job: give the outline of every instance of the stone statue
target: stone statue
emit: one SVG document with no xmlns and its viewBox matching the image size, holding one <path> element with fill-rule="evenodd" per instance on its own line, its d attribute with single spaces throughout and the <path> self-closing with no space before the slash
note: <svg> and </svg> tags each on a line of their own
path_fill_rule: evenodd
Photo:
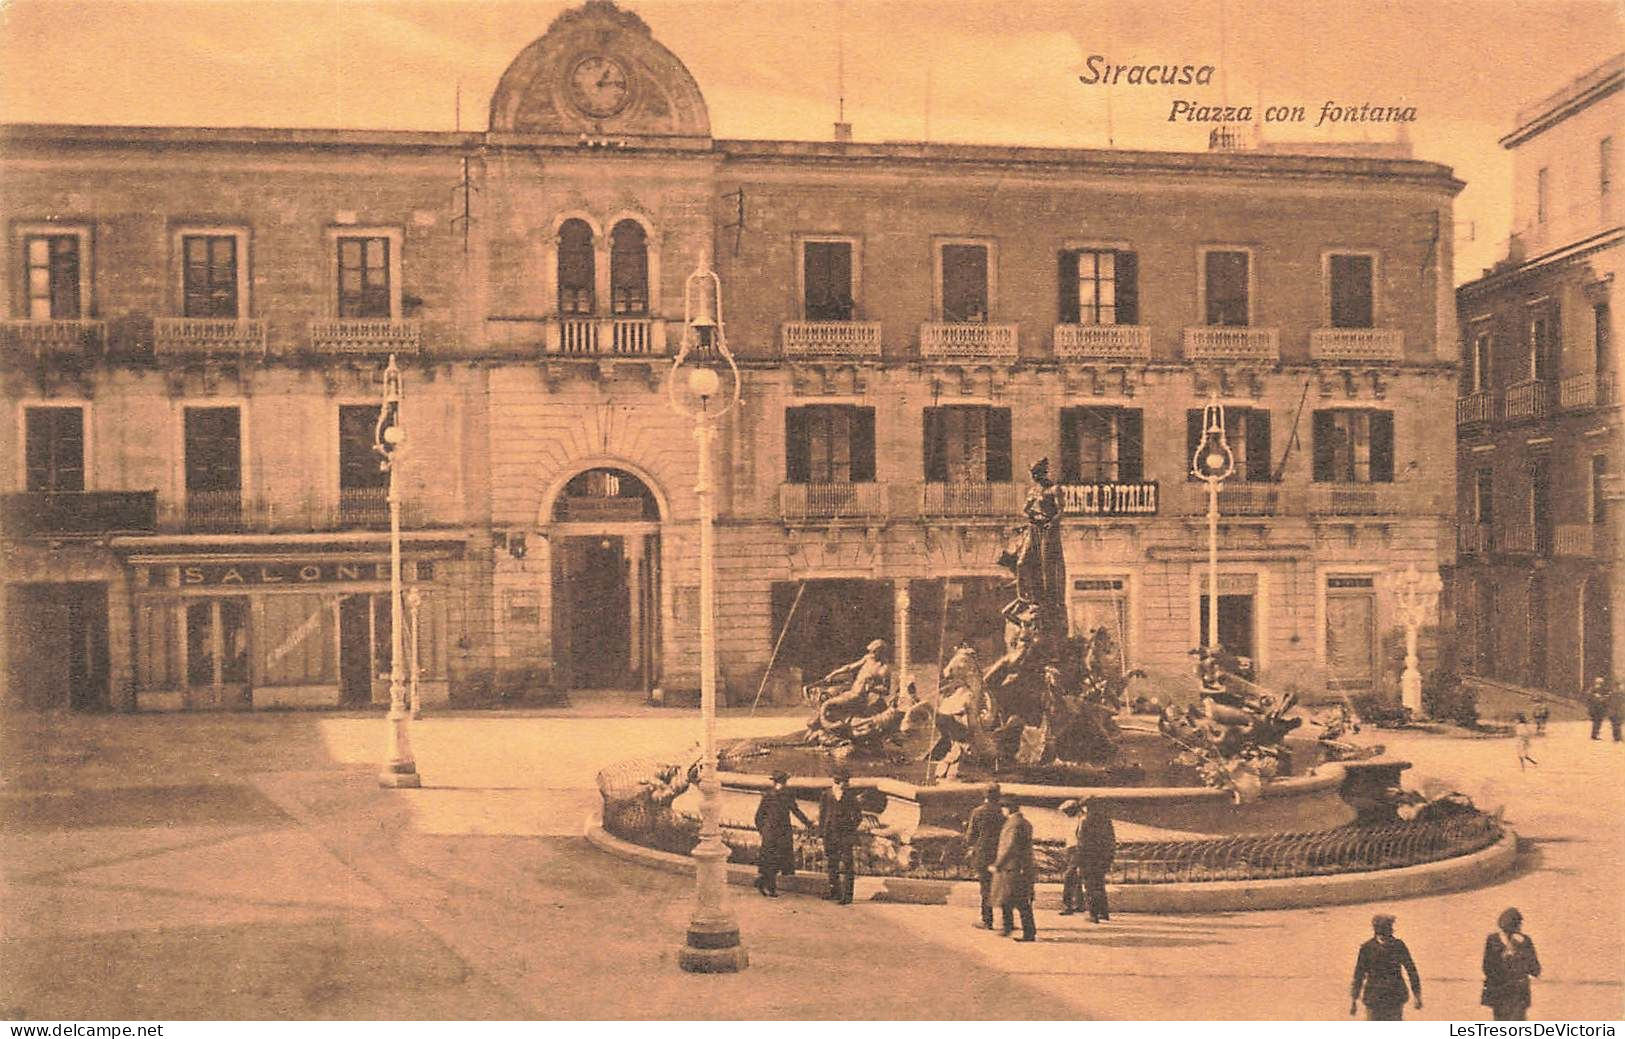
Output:
<svg viewBox="0 0 1625 1039">
<path fill-rule="evenodd" d="M 1061 505 L 1059 489 L 1050 478 L 1048 458 L 1034 462 L 1029 471 L 1034 481 L 1022 506 L 1027 525 L 1015 547 L 1000 561 L 1011 569 L 1016 579 L 1016 599 L 1005 607 L 1005 617 L 1014 623 L 1035 626 L 1041 634 L 1053 638 L 1064 638 L 1067 630 L 1066 593 L 1066 574 L 1061 534 Z"/>
</svg>

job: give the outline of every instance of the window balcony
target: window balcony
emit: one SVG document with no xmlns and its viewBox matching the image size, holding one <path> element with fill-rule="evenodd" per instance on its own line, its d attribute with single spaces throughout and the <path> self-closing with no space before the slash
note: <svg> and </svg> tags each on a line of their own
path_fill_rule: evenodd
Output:
<svg viewBox="0 0 1625 1039">
<path fill-rule="evenodd" d="M 1494 396 L 1488 391 L 1478 391 L 1457 399 L 1456 406 L 1456 423 L 1458 427 L 1464 427 L 1490 424 L 1494 416 Z"/>
<path fill-rule="evenodd" d="M 348 355 L 418 354 L 421 349 L 421 325 L 414 320 L 363 319 L 336 319 L 309 322 L 310 349 L 319 354 Z"/>
<path fill-rule="evenodd" d="M 1529 421 L 1541 419 L 1548 413 L 1550 395 L 1548 383 L 1540 380 L 1528 380 L 1508 386 L 1505 392 L 1503 408 L 1503 416 L 1506 421 Z"/>
<path fill-rule="evenodd" d="M 1053 352 L 1058 360 L 1091 361 L 1148 362 L 1151 358 L 1150 327 L 1141 325 L 1101 325 L 1061 324 L 1054 327 Z"/>
<path fill-rule="evenodd" d="M 852 518 L 864 519 L 884 516 L 886 511 L 885 485 L 877 483 L 822 482 L 818 483 L 787 483 L 780 486 L 780 517 L 786 521 L 825 520 Z"/>
<path fill-rule="evenodd" d="M 1403 359 L 1404 334 L 1402 330 L 1373 328 L 1323 328 L 1310 331 L 1310 355 L 1313 360 L 1333 362 L 1397 362 Z"/>
<path fill-rule="evenodd" d="M 1014 483 L 995 483 L 983 481 L 963 481 L 959 482 L 928 482 L 921 485 L 921 514 L 925 516 L 944 517 L 995 517 L 1017 522 L 1021 514 L 1021 487 Z"/>
<path fill-rule="evenodd" d="M 0 323 L 0 356 L 7 360 L 65 354 L 94 354 L 103 351 L 106 343 L 106 323 L 98 320 L 7 320 Z"/>
<path fill-rule="evenodd" d="M 993 361 L 1014 362 L 1018 356 L 1018 324 L 1009 324 L 929 322 L 920 325 L 920 353 L 922 358 L 941 361 Z"/>
<path fill-rule="evenodd" d="M 1279 330 L 1272 328 L 1216 326 L 1185 327 L 1182 339 L 1185 360 L 1256 361 L 1276 362 L 1279 357 Z"/>
<path fill-rule="evenodd" d="M 880 358 L 882 350 L 882 327 L 880 322 L 860 321 L 801 321 L 784 323 L 781 327 L 781 348 L 784 356 L 790 358 L 844 358 L 859 359 Z"/>
<path fill-rule="evenodd" d="M 1219 497 L 1219 510 L 1221 517 L 1274 516 L 1282 513 L 1281 485 L 1272 483 L 1253 483 L 1232 481 L 1221 485 Z M 1208 490 L 1204 483 L 1193 481 L 1186 485 L 1186 501 L 1188 514 L 1205 516 L 1208 508 Z"/>
<path fill-rule="evenodd" d="M 1590 524 L 1558 524 L 1555 528 L 1554 546 L 1556 555 L 1567 557 L 1590 558 L 1597 554 L 1596 526 Z"/>
<path fill-rule="evenodd" d="M 658 356 L 667 354 L 665 320 L 651 317 L 612 317 L 568 316 L 549 320 L 545 330 L 545 352 L 550 355 L 571 356 Z"/>
<path fill-rule="evenodd" d="M 156 491 L 80 491 L 76 492 L 28 492 L 7 494 L 0 501 L 0 523 L 8 537 L 98 535 L 113 532 L 152 532 L 156 524 Z"/>
<path fill-rule="evenodd" d="M 1432 503 L 1431 496 L 1414 488 L 1397 486 L 1393 484 L 1372 484 L 1354 483 L 1332 484 L 1323 483 L 1311 485 L 1308 503 L 1309 514 L 1317 516 L 1375 516 L 1425 513 Z"/>
<path fill-rule="evenodd" d="M 1494 549 L 1499 553 L 1521 555 L 1535 555 L 1537 543 L 1535 528 L 1527 523 L 1513 526 L 1509 525 L 1499 530 L 1494 538 Z"/>
<path fill-rule="evenodd" d="M 1615 386 L 1613 373 L 1607 372 L 1593 372 L 1568 376 L 1562 379 L 1559 385 L 1559 406 L 1564 411 L 1585 410 L 1615 404 Z"/>
<path fill-rule="evenodd" d="M 259 320 L 246 320 L 203 318 L 155 318 L 154 323 L 154 351 L 161 356 L 203 356 L 218 355 L 263 356 L 266 349 L 266 322 Z"/>
<path fill-rule="evenodd" d="M 1483 557 L 1487 555 L 1493 550 L 1492 530 L 1491 525 L 1486 523 L 1460 524 L 1457 529 L 1457 554 Z"/>
</svg>

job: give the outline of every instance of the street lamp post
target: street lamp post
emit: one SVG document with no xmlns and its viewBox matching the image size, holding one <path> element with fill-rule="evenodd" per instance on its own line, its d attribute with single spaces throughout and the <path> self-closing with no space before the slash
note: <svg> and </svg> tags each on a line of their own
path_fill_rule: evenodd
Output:
<svg viewBox="0 0 1625 1039">
<path fill-rule="evenodd" d="M 1443 583 L 1437 573 L 1420 574 L 1413 565 L 1394 578 L 1393 584 L 1397 609 L 1406 633 L 1406 651 L 1404 671 L 1401 680 L 1402 706 L 1415 717 L 1423 716 L 1422 680 L 1419 668 L 1418 645 L 1419 629 L 1432 612 L 1434 603 Z"/>
<path fill-rule="evenodd" d="M 391 583 L 391 647 L 390 704 L 387 720 L 386 762 L 379 774 L 380 785 L 386 787 L 420 787 L 421 783 L 410 745 L 409 720 L 403 676 L 400 505 L 397 480 L 397 460 L 405 438 L 400 422 L 401 375 L 393 353 L 384 372 L 384 396 L 375 430 L 374 450 L 381 456 L 380 468 L 388 474 L 387 500 L 390 522 Z"/>
<path fill-rule="evenodd" d="M 749 964 L 737 923 L 724 904 L 727 850 L 720 836 L 720 790 L 715 746 L 716 710 L 714 603 L 714 548 L 711 453 L 715 422 L 739 404 L 741 375 L 725 342 L 722 319 L 720 282 L 703 255 L 698 266 L 685 282 L 685 318 L 681 348 L 668 375 L 667 388 L 671 406 L 678 414 L 694 418 L 698 455 L 697 494 L 700 530 L 700 603 L 702 750 L 700 766 L 701 821 L 699 842 L 692 855 L 696 862 L 696 895 L 685 944 L 679 952 L 679 964 L 685 971 L 701 973 L 737 972 Z"/>
<path fill-rule="evenodd" d="M 1210 653 L 1217 653 L 1219 648 L 1218 629 L 1218 541 L 1219 493 L 1223 483 L 1234 471 L 1234 457 L 1226 439 L 1224 410 L 1214 393 L 1203 411 L 1203 436 L 1192 459 L 1191 474 L 1206 484 L 1208 492 L 1208 598 L 1207 645 Z"/>
</svg>

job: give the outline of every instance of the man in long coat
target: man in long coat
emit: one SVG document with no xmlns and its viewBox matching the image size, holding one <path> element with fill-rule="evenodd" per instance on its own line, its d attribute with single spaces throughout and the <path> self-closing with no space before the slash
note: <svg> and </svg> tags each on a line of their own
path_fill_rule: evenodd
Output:
<svg viewBox="0 0 1625 1039">
<path fill-rule="evenodd" d="M 970 866 L 977 874 L 980 890 L 981 928 L 992 930 L 993 924 L 992 867 L 997 855 L 1000 835 L 1004 820 L 1001 808 L 1001 791 L 999 785 L 995 783 L 987 785 L 984 803 L 973 809 L 968 820 L 964 840 L 966 856 Z"/>
<path fill-rule="evenodd" d="M 787 790 L 788 774 L 782 771 L 772 774 L 771 786 L 763 795 L 755 815 L 755 825 L 761 840 L 756 888 L 764 896 L 777 897 L 777 878 L 779 874 L 792 875 L 795 871 L 795 856 L 790 816 L 794 815 L 810 830 L 813 825 L 796 803 L 794 796 Z"/>
<path fill-rule="evenodd" d="M 824 844 L 829 880 L 829 891 L 825 898 L 844 904 L 852 903 L 855 877 L 854 846 L 858 838 L 863 813 L 860 793 L 849 786 L 849 775 L 838 770 L 832 777 L 831 786 L 820 796 L 819 829 Z"/>
<path fill-rule="evenodd" d="M 1015 912 L 1020 911 L 1023 933 L 1016 940 L 1026 942 L 1034 941 L 1036 936 L 1033 903 L 1036 875 L 1031 824 L 1022 814 L 1020 804 L 1012 800 L 1006 804 L 1007 815 L 1000 833 L 993 872 L 993 895 L 1002 912 L 1002 934 L 1007 937 L 1012 934 Z"/>
<path fill-rule="evenodd" d="M 1357 955 L 1351 991 L 1350 1015 L 1354 1014 L 1362 998 L 1367 1011 L 1367 1020 L 1401 1020 L 1407 997 L 1414 996 L 1416 1009 L 1422 1008 L 1421 984 L 1418 970 L 1404 942 L 1393 935 L 1394 916 L 1387 914 L 1378 914 L 1372 917 L 1373 937 L 1362 944 Z"/>
</svg>

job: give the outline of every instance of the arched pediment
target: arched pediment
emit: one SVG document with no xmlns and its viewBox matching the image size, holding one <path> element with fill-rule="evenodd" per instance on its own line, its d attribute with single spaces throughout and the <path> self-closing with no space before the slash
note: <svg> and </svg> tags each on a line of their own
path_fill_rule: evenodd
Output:
<svg viewBox="0 0 1625 1039">
<path fill-rule="evenodd" d="M 654 39 L 648 26 L 634 13 L 622 10 L 611 0 L 592 0 L 557 17 L 544 35 L 523 50 L 504 73 L 492 98 L 489 127 L 492 132 L 710 137 L 707 109 L 697 84 L 680 60 Z"/>
</svg>

